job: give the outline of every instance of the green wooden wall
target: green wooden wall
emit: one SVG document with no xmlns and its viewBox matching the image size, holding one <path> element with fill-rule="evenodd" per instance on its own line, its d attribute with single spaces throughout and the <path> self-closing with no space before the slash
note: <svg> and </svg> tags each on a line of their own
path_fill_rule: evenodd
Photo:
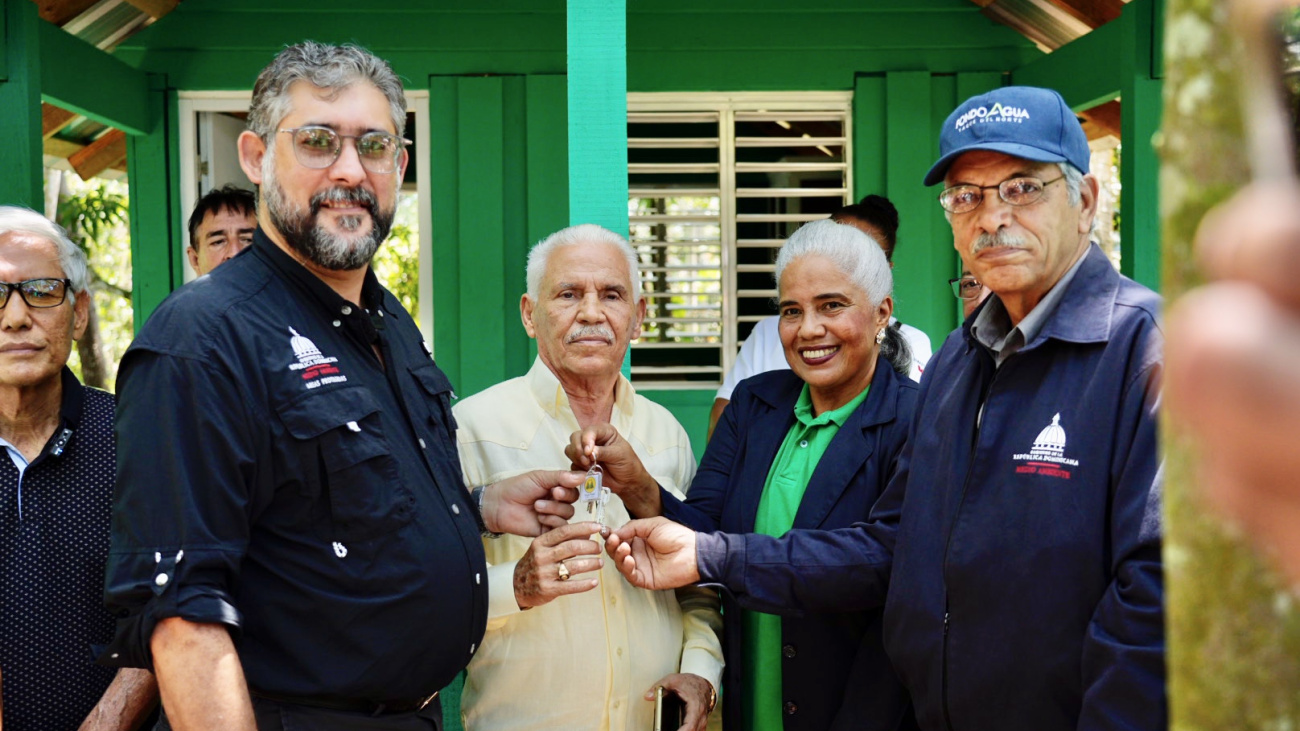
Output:
<svg viewBox="0 0 1300 731">
<path fill-rule="evenodd" d="M 303 39 L 360 43 L 389 60 L 411 89 L 429 89 L 432 139 L 435 353 L 463 396 L 525 371 L 535 352 L 517 317 L 527 246 L 568 222 L 568 155 L 566 95 L 566 5 L 564 0 L 373 0 L 361 11 L 351 0 L 187 0 L 174 11 L 115 50 L 116 58 L 151 75 L 150 104 L 156 106 L 147 134 L 131 136 L 136 269 L 142 316 L 179 281 L 182 215 L 176 208 L 176 91 L 246 89 L 280 46 Z M 1043 56 L 1027 39 L 987 19 L 967 0 L 658 0 L 627 1 L 627 75 L 629 91 L 785 91 L 854 90 L 854 193 L 884 193 L 897 203 L 903 220 L 895 269 L 897 312 L 939 342 L 955 323 L 958 309 L 945 283 L 957 270 L 949 232 L 930 190 L 919 183 L 936 154 L 937 129 L 944 116 L 965 96 L 1001 84 L 1010 72 Z M 679 416 L 701 453 L 712 391 L 647 391 Z"/>
</svg>

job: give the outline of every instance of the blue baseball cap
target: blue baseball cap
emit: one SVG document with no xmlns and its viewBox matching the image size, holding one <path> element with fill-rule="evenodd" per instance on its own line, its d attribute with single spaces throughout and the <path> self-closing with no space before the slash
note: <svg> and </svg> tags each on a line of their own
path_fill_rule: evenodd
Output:
<svg viewBox="0 0 1300 731">
<path fill-rule="evenodd" d="M 1038 162 L 1068 162 L 1085 174 L 1089 172 L 1090 152 L 1086 135 L 1076 117 L 1059 93 L 1049 89 L 1011 85 L 970 98 L 949 115 L 943 125 L 940 136 L 940 158 L 925 176 L 924 185 L 929 186 L 941 182 L 953 161 L 963 153 L 976 150 L 988 150 Z"/>
</svg>

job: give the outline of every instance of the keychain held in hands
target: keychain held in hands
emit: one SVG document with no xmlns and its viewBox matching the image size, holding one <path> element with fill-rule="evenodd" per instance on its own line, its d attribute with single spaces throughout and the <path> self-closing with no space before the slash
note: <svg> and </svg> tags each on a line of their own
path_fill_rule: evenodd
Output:
<svg viewBox="0 0 1300 731">
<path fill-rule="evenodd" d="M 603 526 L 605 525 L 604 518 L 605 507 L 608 502 L 611 492 L 608 488 L 604 487 L 602 482 L 603 470 L 596 461 L 597 457 L 596 447 L 593 447 L 592 454 L 593 465 L 587 472 L 581 488 L 579 498 L 586 505 L 588 514 L 594 514 L 595 521 Z"/>
</svg>

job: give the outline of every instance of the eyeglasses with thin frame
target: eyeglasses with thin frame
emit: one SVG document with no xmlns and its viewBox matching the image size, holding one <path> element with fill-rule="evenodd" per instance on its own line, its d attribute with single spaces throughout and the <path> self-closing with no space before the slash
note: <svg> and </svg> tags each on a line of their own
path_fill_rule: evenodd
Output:
<svg viewBox="0 0 1300 731">
<path fill-rule="evenodd" d="M 358 135 L 342 135 L 329 127 L 321 126 L 305 126 L 297 128 L 281 129 L 277 132 L 291 134 L 295 156 L 299 163 L 311 169 L 326 169 L 335 163 L 341 154 L 343 139 L 353 140 L 362 166 L 371 173 L 384 174 L 393 172 L 397 167 L 397 161 L 400 151 L 412 141 L 381 131 L 373 131 Z"/>
<path fill-rule="evenodd" d="M 69 279 L 51 278 L 39 278 L 14 283 L 0 282 L 0 310 L 9 304 L 11 292 L 17 291 L 28 307 L 41 309 L 57 307 L 65 301 L 71 283 Z"/>
<path fill-rule="evenodd" d="M 948 280 L 953 292 L 954 296 L 963 300 L 967 300 L 977 298 L 983 287 L 983 286 L 974 276 L 964 276 Z"/>
<path fill-rule="evenodd" d="M 1013 206 L 1026 206 L 1034 203 L 1043 197 L 1046 186 L 1064 179 L 1063 175 L 1047 182 L 1035 177 L 1017 177 L 1005 180 L 995 186 L 978 186 L 971 184 L 958 185 L 946 189 L 941 192 L 938 199 L 942 207 L 951 214 L 959 214 L 973 211 L 983 203 L 984 191 L 996 189 L 1001 200 Z"/>
</svg>

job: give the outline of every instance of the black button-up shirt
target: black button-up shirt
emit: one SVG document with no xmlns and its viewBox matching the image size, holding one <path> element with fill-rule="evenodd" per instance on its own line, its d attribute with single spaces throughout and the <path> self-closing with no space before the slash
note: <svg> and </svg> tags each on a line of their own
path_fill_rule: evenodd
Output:
<svg viewBox="0 0 1300 731">
<path fill-rule="evenodd" d="M 113 679 L 113 670 L 93 664 L 92 645 L 107 643 L 113 632 L 113 617 L 103 606 L 103 576 L 108 552 L 114 464 L 113 395 L 83 386 L 66 367 L 62 373 L 61 421 L 39 455 L 27 465 L 21 476 L 11 457 L 0 448 L 0 667 L 3 671 L 4 727 L 9 731 L 58 731 L 78 728 Z"/>
<path fill-rule="evenodd" d="M 268 694 L 380 701 L 407 699 L 434 693 L 467 664 L 486 628 L 486 567 L 474 513 L 460 475 L 450 408 L 451 384 L 433 362 L 412 319 L 368 271 L 362 295 L 365 309 L 351 304 L 268 240 L 259 228 L 251 250 L 171 295 L 150 318 L 122 361 L 119 377 L 118 479 L 107 587 L 108 605 L 122 617 L 106 662 L 149 667 L 149 638 L 158 620 L 173 616 L 230 626 L 250 687 Z"/>
</svg>

